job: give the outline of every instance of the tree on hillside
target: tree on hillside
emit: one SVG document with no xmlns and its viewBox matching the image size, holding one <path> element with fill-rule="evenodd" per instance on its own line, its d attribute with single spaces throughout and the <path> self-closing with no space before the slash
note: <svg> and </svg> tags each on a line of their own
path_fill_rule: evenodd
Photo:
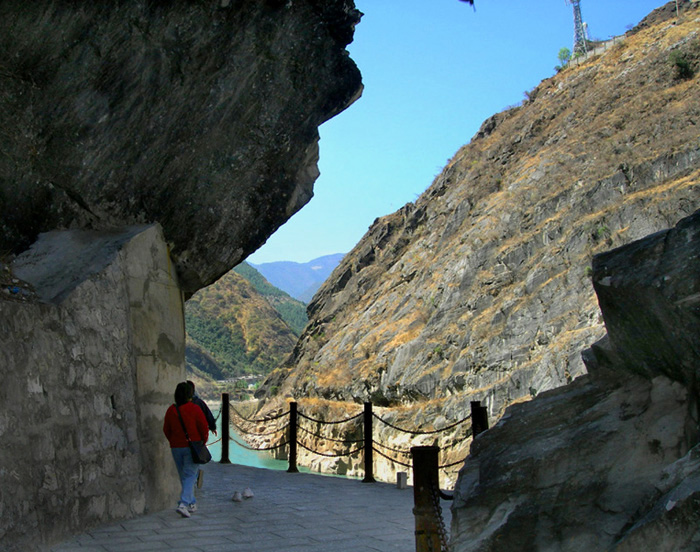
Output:
<svg viewBox="0 0 700 552">
<path fill-rule="evenodd" d="M 559 50 L 558 55 L 559 65 L 555 66 L 555 70 L 558 72 L 562 70 L 568 63 L 571 57 L 571 51 L 566 47 L 564 47 Z"/>
</svg>

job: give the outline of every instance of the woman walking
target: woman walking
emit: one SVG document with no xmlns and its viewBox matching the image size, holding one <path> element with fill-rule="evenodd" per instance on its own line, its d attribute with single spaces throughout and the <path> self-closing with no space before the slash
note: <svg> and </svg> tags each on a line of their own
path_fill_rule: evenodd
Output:
<svg viewBox="0 0 700 552">
<path fill-rule="evenodd" d="M 201 441 L 206 443 L 208 436 L 208 427 L 206 419 L 200 407 L 192 402 L 192 389 L 186 382 L 182 382 L 177 385 L 174 396 L 176 402 L 166 410 L 163 431 L 169 442 L 182 487 L 179 503 L 176 512 L 187 519 L 196 509 L 196 501 L 194 493 L 194 488 L 197 478 L 199 466 L 193 462 L 185 430 L 191 441 Z"/>
</svg>

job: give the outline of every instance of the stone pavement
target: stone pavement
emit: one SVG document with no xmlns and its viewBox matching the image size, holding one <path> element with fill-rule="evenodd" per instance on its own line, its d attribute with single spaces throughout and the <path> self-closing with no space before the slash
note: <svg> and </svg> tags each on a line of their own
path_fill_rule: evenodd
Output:
<svg viewBox="0 0 700 552">
<path fill-rule="evenodd" d="M 224 465 L 213 462 L 204 467 L 203 487 L 197 491 L 198 511 L 190 518 L 183 518 L 171 509 L 96 528 L 52 548 L 50 552 L 135 552 L 139 551 L 238 552 L 415 552 L 412 487 L 401 490 L 394 485 L 383 483 L 363 483 L 357 480 L 303 473 L 291 474 L 285 472 L 238 465 Z M 254 498 L 238 502 L 231 501 L 234 490 L 242 491 L 249 486 L 254 492 Z M 442 503 L 448 529 L 450 516 L 449 503 Z"/>
</svg>

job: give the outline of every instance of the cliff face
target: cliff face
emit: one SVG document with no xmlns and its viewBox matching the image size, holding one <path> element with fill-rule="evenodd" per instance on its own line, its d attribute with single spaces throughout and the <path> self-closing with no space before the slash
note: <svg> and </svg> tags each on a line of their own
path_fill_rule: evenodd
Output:
<svg viewBox="0 0 700 552">
<path fill-rule="evenodd" d="M 698 3 L 683 3 L 684 17 L 676 25 L 660 12 L 606 51 L 541 83 L 522 106 L 496 115 L 486 121 L 471 143 L 461 149 L 417 202 L 376 221 L 355 249 L 348 254 L 309 306 L 310 322 L 288 362 L 268 380 L 268 389 L 279 388 L 281 396 L 314 397 L 353 403 L 369 400 L 390 408 L 408 424 L 424 428 L 463 418 L 472 399 L 488 406 L 490 419 L 500 418 L 507 406 L 569 382 L 586 372 L 580 353 L 605 333 L 590 278 L 592 255 L 668 227 L 695 210 L 700 199 L 700 146 L 697 127 L 700 117 L 697 78 L 680 79 L 670 57 L 674 51 L 698 70 Z M 464 441 L 450 461 L 465 456 L 469 440 Z"/>
<path fill-rule="evenodd" d="M 0 33 L 0 152 L 0 251 L 19 253 L 27 249 L 40 232 L 63 228 L 101 229 L 137 223 L 161 223 L 184 290 L 188 295 L 215 280 L 260 246 L 267 237 L 310 199 L 317 174 L 317 126 L 349 105 L 361 92 L 360 74 L 345 50 L 360 16 L 351 0 L 262 1 L 210 0 L 204 2 L 127 0 L 75 4 L 58 0 L 36 3 L 13 0 L 4 2 Z"/>
<path fill-rule="evenodd" d="M 317 126 L 349 105 L 361 92 L 360 74 L 345 50 L 360 15 L 350 0 L 245 1 L 241 0 L 117 0 L 110 2 L 3 1 L 0 23 L 0 278 L 3 290 L 0 296 L 0 431 L 6 445 L 0 451 L 0 549 L 35 551 L 89 526 L 173 505 L 176 476 L 161 422 L 177 382 L 185 379 L 184 299 L 230 270 L 310 199 L 317 172 Z"/>
<path fill-rule="evenodd" d="M 568 386 L 547 392 L 532 401 L 511 407 L 496 426 L 476 438 L 460 475 L 453 508 L 452 541 L 455 552 L 498 550 L 552 550 L 568 552 L 594 550 L 679 552 L 697 550 L 700 488 L 697 373 L 700 345 L 698 337 L 700 292 L 700 210 L 674 228 L 593 258 L 593 279 L 609 335 L 584 354 L 589 373 Z"/>
</svg>

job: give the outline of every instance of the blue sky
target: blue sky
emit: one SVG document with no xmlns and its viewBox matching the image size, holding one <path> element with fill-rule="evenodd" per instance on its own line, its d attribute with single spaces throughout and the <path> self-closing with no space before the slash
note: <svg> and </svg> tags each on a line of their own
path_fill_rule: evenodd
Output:
<svg viewBox="0 0 700 552">
<path fill-rule="evenodd" d="M 566 0 L 476 0 L 475 9 L 458 0 L 355 0 L 358 9 L 365 14 L 348 49 L 363 75 L 364 93 L 354 105 L 320 127 L 320 176 L 314 187 L 314 198 L 247 260 L 257 264 L 282 260 L 306 262 L 324 255 L 349 252 L 376 218 L 394 212 L 408 202 L 414 201 L 431 183 L 454 153 L 471 139 L 486 118 L 524 99 L 524 93 L 555 73 L 558 52 L 563 46 L 573 50 L 573 12 Z M 581 0 L 581 11 L 592 39 L 604 40 L 623 33 L 654 9 L 666 4 L 660 0 Z"/>
</svg>

